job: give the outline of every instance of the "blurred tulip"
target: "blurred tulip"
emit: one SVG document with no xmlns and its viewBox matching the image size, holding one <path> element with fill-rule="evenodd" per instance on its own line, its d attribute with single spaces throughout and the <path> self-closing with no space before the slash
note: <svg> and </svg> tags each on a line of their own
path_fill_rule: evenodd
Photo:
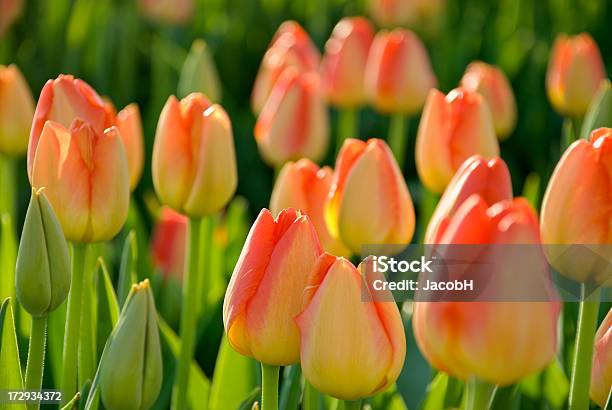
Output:
<svg viewBox="0 0 612 410">
<path fill-rule="evenodd" d="M 326 225 L 324 217 L 324 207 L 332 182 L 332 170 L 328 167 L 320 168 L 308 159 L 302 159 L 294 163 L 289 161 L 281 170 L 276 180 L 270 201 L 270 210 L 274 216 L 278 216 L 283 209 L 290 208 L 299 209 L 307 214 L 315 227 L 321 244 L 326 251 L 335 255 L 350 256 L 350 251 L 337 239 L 332 237 Z"/>
<path fill-rule="evenodd" d="M 202 94 L 194 93 L 179 101 L 174 96 L 170 96 L 161 113 L 158 124 L 153 148 L 152 171 L 154 187 L 161 202 L 188 216 L 204 216 L 213 214 L 225 206 L 235 192 L 237 181 L 237 173 L 231 122 L 223 108 L 217 104 L 211 105 Z"/>
<path fill-rule="evenodd" d="M 107 128 L 113 125 L 113 118 L 107 110 L 104 102 L 94 89 L 85 82 L 70 75 L 61 75 L 56 79 L 47 81 L 41 92 L 36 108 L 30 134 L 28 150 L 28 174 L 32 181 L 32 166 L 40 137 L 46 122 L 51 121 L 58 123 L 66 128 L 70 128 L 76 118 L 89 124 L 95 133 L 100 134 Z"/>
<path fill-rule="evenodd" d="M 371 47 L 366 67 L 365 78 L 365 90 L 370 101 L 378 111 L 385 113 L 391 113 L 414 114 L 421 110 L 429 91 L 437 86 L 437 80 L 431 66 L 427 51 L 419 38 L 412 31 L 401 29 L 396 29 L 392 31 L 380 31 L 375 37 Z"/>
<path fill-rule="evenodd" d="M 406 351 L 406 340 L 401 317 L 395 302 L 362 301 L 362 279 L 359 271 L 346 259 L 324 254 L 319 259 L 316 266 L 311 273 L 304 299 L 305 309 L 296 319 L 301 339 L 301 365 L 305 378 L 320 392 L 345 400 L 356 400 L 371 396 L 386 389 L 395 383 L 404 363 Z"/>
<path fill-rule="evenodd" d="M 374 31 L 368 20 L 362 17 L 343 18 L 335 27 L 325 46 L 325 52 L 321 65 L 321 76 L 323 93 L 329 102 L 334 105 L 344 107 L 352 107 L 362 105 L 365 101 L 364 79 L 365 73 L 365 68 L 370 47 L 373 41 Z"/>
<path fill-rule="evenodd" d="M 24 1 L 22 0 L 0 0 L 0 40 L 15 21 L 21 14 L 23 9 Z"/>
<path fill-rule="evenodd" d="M 379 25 L 390 28 L 409 25 L 418 22 L 426 22 L 427 20 L 440 14 L 440 13 L 445 6 L 446 0 L 369 0 L 369 10 L 372 17 Z"/>
<path fill-rule="evenodd" d="M 122 310 L 121 315 L 108 341 L 101 359 L 99 374 L 99 384 L 100 396 L 105 407 L 110 410 L 121 409 L 150 409 L 158 398 L 162 385 L 163 369 L 161 348 L 154 297 L 148 279 L 138 284 L 134 284 Z"/>
<path fill-rule="evenodd" d="M 466 159 L 475 154 L 479 154 L 487 158 L 499 156 L 499 147 L 495 133 L 489 108 L 481 95 L 458 87 L 445 96 L 439 90 L 431 90 L 419 124 L 416 145 L 416 165 L 419 176 L 423 184 L 431 191 L 441 193 L 446 187 L 457 170 Z"/>
<path fill-rule="evenodd" d="M 578 35 L 569 37 L 563 34 L 558 36 L 551 51 L 546 80 L 547 93 L 553 107 L 560 113 L 571 117 L 580 118 L 586 113 L 590 103 L 600 84 L 606 77 L 605 69 L 600 52 L 597 45 L 589 34 L 583 33 Z"/>
<path fill-rule="evenodd" d="M 294 322 L 294 317 L 302 311 L 302 299 L 309 275 L 322 251 L 314 228 L 308 217 L 295 210 L 291 209 L 281 211 L 276 220 L 268 210 L 263 209 L 254 223 L 248 236 L 226 292 L 223 309 L 224 326 L 230 343 L 235 350 L 244 355 L 254 358 L 267 365 L 287 365 L 299 362 L 300 344 L 298 329 Z"/>
<path fill-rule="evenodd" d="M 554 358 L 556 350 L 557 322 L 560 305 L 555 302 L 496 301 L 464 302 L 448 301 L 418 302 L 414 304 L 413 321 L 414 334 L 419 348 L 429 362 L 436 368 L 464 380 L 474 377 L 491 384 L 508 385 L 540 370 Z M 478 195 L 473 195 L 464 202 L 450 219 L 446 230 L 439 240 L 440 244 L 540 244 L 537 215 L 524 199 L 504 200 L 491 206 Z M 491 277 L 512 276 L 502 271 L 506 266 L 499 264 L 494 266 L 500 272 L 491 271 Z M 483 253 L 497 251 L 493 248 L 484 247 L 478 258 L 484 257 Z M 542 255 L 538 265 L 545 267 L 547 262 Z"/>
<path fill-rule="evenodd" d="M 26 152 L 32 119 L 34 115 L 34 101 L 29 87 L 25 79 L 19 69 L 15 65 L 5 66 L 0 65 L 0 154 L 12 156 L 20 156 Z"/>
<path fill-rule="evenodd" d="M 286 21 L 280 26 L 263 58 L 255 80 L 251 101 L 253 112 L 259 115 L 269 97 L 276 82 L 286 68 L 293 67 L 300 72 L 317 72 L 321 55 L 305 30 L 296 21 Z"/>
<path fill-rule="evenodd" d="M 51 206 L 47 200 L 42 189 L 33 190 L 25 219 L 18 253 L 15 273 L 16 281 L 15 286 L 17 299 L 27 312 L 34 316 L 45 316 L 63 303 L 67 296 L 70 288 L 71 277 L 70 262 L 68 247 L 58 220 Z"/>
<path fill-rule="evenodd" d="M 371 139 L 366 142 L 354 139 L 347 139 L 339 153 L 325 213 L 328 229 L 334 237 L 339 237 L 356 255 L 362 251 L 361 246 L 365 244 L 408 244 L 414 232 L 415 224 L 414 209 L 408 188 L 388 146 L 381 139 Z"/>
<path fill-rule="evenodd" d="M 305 157 L 317 162 L 326 154 L 329 141 L 329 124 L 328 111 L 320 92 L 318 77 L 312 73 L 301 73 L 293 68 L 287 68 L 274 86 L 271 94 L 259 116 L 254 130 L 255 138 L 260 152 L 265 161 L 272 165 L 279 166 L 290 160 L 295 160 Z"/>
<path fill-rule="evenodd" d="M 500 140 L 504 139 L 510 135 L 514 129 L 516 124 L 517 111 L 515 98 L 510 84 L 507 78 L 501 69 L 483 62 L 474 62 L 469 65 L 461 81 L 461 86 L 467 90 L 480 93 L 484 98 L 488 104 L 492 115 L 493 123 L 497 135 Z"/>
<path fill-rule="evenodd" d="M 184 269 L 188 218 L 176 212 L 168 207 L 161 207 L 159 220 L 156 223 L 153 231 L 151 245 L 151 251 L 153 264 L 167 277 L 175 277 L 182 280 Z"/>
<path fill-rule="evenodd" d="M 612 387 L 612 309 L 610 309 L 595 336 L 595 342 L 591 382 L 590 391 L 590 395 L 595 403 L 604 408 Z"/>
<path fill-rule="evenodd" d="M 509 200 L 513 199 L 511 177 L 508 169 L 504 161 L 498 157 L 488 160 L 478 155 L 474 155 L 466 160 L 460 167 L 451 180 L 440 200 L 431 218 L 426 231 L 424 243 L 430 244 L 437 243 L 445 231 L 457 210 L 471 195 L 477 194 L 490 206 L 504 200 Z"/>
<path fill-rule="evenodd" d="M 126 152 L 129 173 L 130 185 L 132 192 L 138 184 L 142 175 L 144 163 L 144 139 L 140 112 L 138 106 L 134 103 L 127 106 L 118 113 L 116 117 L 116 124 Z"/>
<path fill-rule="evenodd" d="M 116 127 L 109 128 L 103 132 L 97 132 L 94 127 L 76 118 L 68 130 L 61 124 L 49 120 L 43 128 L 32 163 L 32 186 L 45 188 L 45 192 L 57 215 L 67 239 L 76 242 L 93 242 L 109 240 L 119 232 L 127 217 L 129 202 L 129 179 L 127 162 L 124 147 Z"/>
<path fill-rule="evenodd" d="M 191 48 L 184 62 L 182 67 L 178 85 L 179 96 L 184 97 L 193 92 L 200 92 L 209 97 L 212 101 L 217 102 L 221 101 L 222 93 L 222 89 L 217 69 L 206 42 L 202 39 L 196 39 L 192 44 Z"/>
<path fill-rule="evenodd" d="M 190 22 L 194 14 L 195 5 L 193 0 L 139 0 L 139 9 L 144 16 L 154 21 L 170 25 L 183 25 Z"/>
</svg>

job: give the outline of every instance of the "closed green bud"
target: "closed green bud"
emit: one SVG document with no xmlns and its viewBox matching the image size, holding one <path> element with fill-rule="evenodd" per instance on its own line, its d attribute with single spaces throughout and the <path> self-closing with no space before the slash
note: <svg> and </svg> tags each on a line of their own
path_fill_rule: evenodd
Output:
<svg viewBox="0 0 612 410">
<path fill-rule="evenodd" d="M 104 407 L 110 410 L 145 410 L 151 408 L 158 396 L 161 389 L 163 374 L 161 350 L 157 320 L 157 314 L 153 296 L 147 279 L 137 285 L 133 285 L 123 308 L 121 315 L 105 350 L 100 366 L 100 392 Z"/>
<path fill-rule="evenodd" d="M 178 85 L 178 92 L 182 98 L 194 92 L 199 92 L 205 94 L 211 101 L 216 103 L 220 102 L 222 96 L 222 92 L 218 73 L 214 62 L 211 56 L 207 45 L 205 41 L 201 39 L 196 39 L 192 44 L 191 48 L 184 62 L 182 67 Z"/>
<path fill-rule="evenodd" d="M 16 270 L 16 297 L 25 310 L 33 316 L 44 316 L 55 309 L 64 301 L 68 294 L 71 280 L 70 272 L 70 262 L 68 248 L 61 226 L 50 204 L 43 193 L 43 189 L 33 189 L 24 224 L 17 257 Z"/>
</svg>

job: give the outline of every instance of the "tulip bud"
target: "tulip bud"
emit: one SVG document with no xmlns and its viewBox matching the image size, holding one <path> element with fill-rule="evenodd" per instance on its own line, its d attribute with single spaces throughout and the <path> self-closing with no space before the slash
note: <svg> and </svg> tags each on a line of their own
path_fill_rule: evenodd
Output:
<svg viewBox="0 0 612 410">
<path fill-rule="evenodd" d="M 308 159 L 302 159 L 295 163 L 289 162 L 282 169 L 278 175 L 270 198 L 270 210 L 274 216 L 278 216 L 283 209 L 290 208 L 299 209 L 307 214 L 315 227 L 321 244 L 326 251 L 335 255 L 350 255 L 350 251 L 337 239 L 331 236 L 325 222 L 324 215 L 324 207 L 332 182 L 332 170 L 328 167 L 320 168 Z"/>
<path fill-rule="evenodd" d="M 504 73 L 497 67 L 481 62 L 474 62 L 469 65 L 461 81 L 461 86 L 467 90 L 480 93 L 486 101 L 490 109 L 496 134 L 500 140 L 509 136 L 515 128 L 517 113 L 515 98 L 510 84 Z"/>
<path fill-rule="evenodd" d="M 374 31 L 368 20 L 362 17 L 343 18 L 335 27 L 330 38 L 325 45 L 325 52 L 321 65 L 321 73 L 322 89 L 325 96 L 330 103 L 337 106 L 350 107 L 362 105 L 365 101 L 364 79 L 365 73 L 365 68 L 370 47 L 373 41 Z"/>
<path fill-rule="evenodd" d="M 446 0 L 369 0 L 369 10 L 372 17 L 379 25 L 390 28 L 409 25 L 419 22 L 424 22 L 440 14 L 445 5 Z"/>
<path fill-rule="evenodd" d="M 219 102 L 221 99 L 222 91 L 218 73 L 206 42 L 202 39 L 196 39 L 192 44 L 191 48 L 183 64 L 178 85 L 179 95 L 184 97 L 193 92 L 200 92 L 209 97 L 212 101 Z"/>
<path fill-rule="evenodd" d="M 543 243 L 558 245 L 547 247 L 550 263 L 561 273 L 577 281 L 593 280 L 599 283 L 604 283 L 611 277 L 605 266 L 603 269 L 597 267 L 597 262 L 586 257 L 576 258 L 562 245 L 591 244 L 612 244 L 612 234 L 607 223 L 612 217 L 612 210 L 608 204 L 611 196 L 610 187 L 612 152 L 612 128 L 600 128 L 592 132 L 589 141 L 581 139 L 573 143 L 565 152 L 554 170 L 543 199 L 541 218 L 541 230 Z M 609 247 L 605 246 L 599 249 L 606 254 Z M 604 260 L 609 261 L 612 256 L 608 254 Z"/>
<path fill-rule="evenodd" d="M 554 358 L 556 352 L 557 322 L 560 306 L 558 302 L 542 302 L 493 300 L 478 302 L 437 301 L 415 303 L 412 322 L 416 341 L 425 358 L 436 368 L 463 380 L 474 377 L 492 384 L 508 385 L 542 369 Z M 450 219 L 446 230 L 439 240 L 440 244 L 482 244 L 476 263 L 481 260 L 491 260 L 500 247 L 485 245 L 506 244 L 532 244 L 536 247 L 540 242 L 539 232 L 536 214 L 525 199 L 505 200 L 490 206 L 478 195 L 473 195 L 464 202 Z M 491 278 L 499 277 L 505 286 L 504 278 L 512 277 L 503 263 L 493 264 L 490 273 Z M 546 260 L 538 253 L 534 253 L 533 263 L 543 269 L 547 267 Z M 495 298 L 497 292 L 504 292 L 504 286 L 498 291 L 490 285 L 486 288 L 490 298 Z"/>
<path fill-rule="evenodd" d="M 171 1 L 165 0 L 139 0 L 139 9 L 142 14 L 150 20 L 169 25 L 183 25 L 189 23 L 194 14 L 194 9 L 195 5 L 193 0 L 175 0 Z"/>
<path fill-rule="evenodd" d="M 237 181 L 237 172 L 231 123 L 228 116 L 221 106 L 212 104 L 201 94 L 194 93 L 179 101 L 173 95 L 168 99 L 159 118 L 153 150 L 152 171 L 155 190 L 161 201 L 181 213 L 191 216 L 203 216 L 213 214 L 227 204 L 236 189 Z"/>
<path fill-rule="evenodd" d="M 448 226 L 449 222 L 463 202 L 474 194 L 478 194 L 489 206 L 504 200 L 509 200 L 513 199 L 511 177 L 508 169 L 504 161 L 498 157 L 488 160 L 478 155 L 474 155 L 466 160 L 461 166 L 451 180 L 440 200 L 429 222 L 425 237 L 425 243 L 430 244 L 437 243 Z"/>
<path fill-rule="evenodd" d="M 160 217 L 155 226 L 152 237 L 151 247 L 152 261 L 156 268 L 160 270 L 166 277 L 171 276 L 182 279 L 184 270 L 185 258 L 185 249 L 187 234 L 187 228 L 188 218 L 174 211 L 168 207 L 163 207 L 160 212 Z"/>
<path fill-rule="evenodd" d="M 142 175 L 144 162 L 144 140 L 140 112 L 138 106 L 133 103 L 127 106 L 118 113 L 115 120 L 122 141 L 125 149 L 128 167 L 130 183 L 130 189 L 133 191 L 138 184 Z"/>
<path fill-rule="evenodd" d="M 428 96 L 418 129 L 416 144 L 416 165 L 419 176 L 423 184 L 432 192 L 442 193 L 459 167 L 466 159 L 475 154 L 479 154 L 486 158 L 499 157 L 499 147 L 495 133 L 489 108 L 481 95 L 458 87 L 445 96 L 439 90 L 432 90 Z"/>
<path fill-rule="evenodd" d="M 101 134 L 107 128 L 113 125 L 113 119 L 110 112 L 106 108 L 104 102 L 96 92 L 85 82 L 70 75 L 60 75 L 57 79 L 47 81 L 41 92 L 36 108 L 30 134 L 28 150 L 28 175 L 32 181 L 32 166 L 41 134 L 47 121 L 53 121 L 67 128 L 71 127 L 75 119 L 79 119 L 87 123 L 97 133 Z"/>
<path fill-rule="evenodd" d="M 248 236 L 226 292 L 223 309 L 224 326 L 231 346 L 241 354 L 252 357 L 265 364 L 272 365 L 287 365 L 299 362 L 300 348 L 300 341 L 297 327 L 293 320 L 303 309 L 302 299 L 309 275 L 322 251 L 314 228 L 308 217 L 293 209 L 282 210 L 275 221 L 269 210 L 263 209 L 254 223 Z"/>
<path fill-rule="evenodd" d="M 419 38 L 412 31 L 401 29 L 396 29 L 392 31 L 380 31 L 375 37 L 371 47 L 367 63 L 365 77 L 365 89 L 370 101 L 379 112 L 389 113 L 414 114 L 421 110 L 429 91 L 437 86 L 437 80 L 432 70 L 427 51 Z"/>
<path fill-rule="evenodd" d="M 267 101 L 258 118 L 254 131 L 259 150 L 264 160 L 270 164 L 279 166 L 290 160 L 295 160 L 305 157 L 317 162 L 326 154 L 329 140 L 329 124 L 328 111 L 320 93 L 318 77 L 312 73 L 299 73 L 295 68 L 287 68 L 274 86 L 272 93 Z"/>
<path fill-rule="evenodd" d="M 23 9 L 24 1 L 22 0 L 0 0 L 0 40 L 11 26 L 17 19 L 21 14 Z"/>
<path fill-rule="evenodd" d="M 32 182 L 34 186 L 45 187 L 45 192 L 57 215 L 67 239 L 76 242 L 93 242 L 109 240 L 117 234 L 127 218 L 129 202 L 129 179 L 127 162 L 124 147 L 116 127 L 109 128 L 100 134 L 89 124 L 77 119 L 72 124 L 69 130 L 57 122 L 48 121 L 43 128 L 32 164 Z"/>
<path fill-rule="evenodd" d="M 583 117 L 602 80 L 606 79 L 606 72 L 598 46 L 589 34 L 583 33 L 572 37 L 561 34 L 556 39 L 551 52 L 546 79 L 546 86 L 549 99 L 554 108 L 561 114 L 573 117 Z"/>
<path fill-rule="evenodd" d="M 34 103 L 32 95 L 28 85 L 20 70 L 14 64 L 7 67 L 0 65 L 0 154 L 11 156 L 19 156 L 25 153 L 27 149 L 29 135 L 34 113 Z"/>
<path fill-rule="evenodd" d="M 324 254 L 319 259 L 311 274 L 304 298 L 305 308 L 295 320 L 299 328 L 301 343 L 301 366 L 305 378 L 320 392 L 345 400 L 355 400 L 371 396 L 386 389 L 395 383 L 403 366 L 406 350 L 406 339 L 400 314 L 395 302 L 362 301 L 362 282 L 360 272 L 346 259 Z"/>
<path fill-rule="evenodd" d="M 594 353 L 591 380 L 590 395 L 594 402 L 603 408 L 604 407 L 612 389 L 612 309 L 611 309 L 600 326 L 596 334 L 595 339 Z"/>
<path fill-rule="evenodd" d="M 16 295 L 19 302 L 31 316 L 45 316 L 59 306 L 66 298 L 70 288 L 71 276 L 69 252 L 65 238 L 53 209 L 47 200 L 43 192 L 44 188 L 33 189 L 24 224 L 17 259 L 15 274 Z"/>
<path fill-rule="evenodd" d="M 293 67 L 300 72 L 314 72 L 319 68 L 320 54 L 305 30 L 296 21 L 286 21 L 280 26 L 263 58 L 255 80 L 251 101 L 253 111 L 256 115 L 262 110 L 276 82 L 286 68 Z"/>
<path fill-rule="evenodd" d="M 140 409 L 145 410 L 151 408 L 155 402 L 161 390 L 163 375 L 161 349 L 154 298 L 147 279 L 139 284 L 133 285 L 124 306 L 119 319 L 108 341 L 101 359 L 99 374 L 99 386 L 101 399 L 105 407 L 109 409 Z"/>
<path fill-rule="evenodd" d="M 331 188 L 326 206 L 325 217 L 329 231 L 335 237 L 339 237 L 354 253 L 359 254 L 363 244 L 408 244 L 414 232 L 415 224 L 415 214 L 409 191 L 393 155 L 385 142 L 379 139 L 371 139 L 366 142 L 354 139 L 347 139 L 339 152 Z"/>
</svg>

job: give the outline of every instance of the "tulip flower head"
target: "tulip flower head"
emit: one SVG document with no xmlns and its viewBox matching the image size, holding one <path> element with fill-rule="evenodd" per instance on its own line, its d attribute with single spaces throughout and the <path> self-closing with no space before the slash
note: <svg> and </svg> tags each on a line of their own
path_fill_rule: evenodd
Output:
<svg viewBox="0 0 612 410">
<path fill-rule="evenodd" d="M 564 115 L 580 118 L 585 114 L 602 81 L 606 78 L 606 72 L 598 46 L 590 35 L 585 32 L 576 36 L 570 37 L 562 34 L 557 37 L 552 49 L 546 79 L 546 86 L 549 99 L 555 110 Z"/>
<path fill-rule="evenodd" d="M 331 188 L 326 206 L 325 217 L 328 228 L 332 236 L 340 238 L 354 253 L 359 254 L 363 244 L 408 244 L 414 232 L 415 224 L 415 214 L 409 191 L 393 155 L 385 142 L 379 139 L 371 139 L 366 142 L 354 139 L 347 139 L 339 152 Z"/>
<path fill-rule="evenodd" d="M 504 139 L 510 135 L 514 129 L 516 124 L 517 111 L 515 98 L 510 84 L 504 73 L 497 67 L 481 62 L 474 62 L 469 65 L 461 81 L 461 86 L 467 90 L 477 92 L 483 96 L 487 103 L 490 109 L 496 133 L 499 139 Z"/>
<path fill-rule="evenodd" d="M 595 339 L 594 353 L 591 380 L 590 395 L 595 403 L 604 408 L 612 387 L 612 309 L 611 309 L 600 326 L 596 334 Z"/>
<path fill-rule="evenodd" d="M 8 30 L 13 23 L 18 19 L 22 12 L 24 3 L 24 0 L 0 0 L 0 40 Z"/>
<path fill-rule="evenodd" d="M 27 151 L 28 139 L 34 113 L 34 103 L 32 95 L 28 85 L 20 70 L 15 65 L 5 66 L 0 65 L 0 154 L 12 156 L 21 156 Z"/>
<path fill-rule="evenodd" d="M 364 78 L 366 64 L 370 47 L 373 41 L 374 31 L 368 20 L 362 17 L 343 18 L 335 27 L 325 47 L 325 52 L 321 65 L 321 76 L 323 93 L 328 101 L 334 105 L 344 107 L 352 107 L 362 105 L 365 101 Z"/>
<path fill-rule="evenodd" d="M 162 111 L 157 127 L 155 142 L 153 148 L 152 171 L 155 190 L 161 201 L 181 213 L 191 216 L 203 216 L 215 213 L 228 203 L 234 193 L 237 183 L 237 172 L 231 123 L 228 116 L 221 106 L 209 102 L 202 94 L 194 93 L 179 101 L 173 95 L 168 99 Z"/>
<path fill-rule="evenodd" d="M 299 209 L 309 216 L 316 230 L 322 246 L 327 252 L 337 255 L 350 255 L 350 251 L 338 239 L 331 236 L 325 222 L 324 213 L 325 204 L 332 182 L 332 170 L 328 167 L 320 168 L 309 159 L 302 159 L 294 163 L 289 161 L 281 170 L 276 180 L 270 202 L 270 211 L 277 217 L 283 209 L 290 208 Z"/>
<path fill-rule="evenodd" d="M 183 97 L 193 92 L 200 92 L 208 96 L 213 102 L 220 102 L 222 95 L 222 89 L 218 73 L 208 45 L 203 39 L 195 39 L 182 67 L 178 85 L 179 95 Z"/>
<path fill-rule="evenodd" d="M 296 319 L 301 339 L 301 365 L 304 376 L 318 391 L 345 400 L 355 400 L 371 396 L 386 389 L 395 382 L 403 366 L 406 350 L 405 334 L 400 314 L 395 302 L 362 301 L 362 281 L 360 273 L 348 260 L 324 254 L 319 259 L 311 274 L 304 300 L 305 308 Z"/>
<path fill-rule="evenodd" d="M 142 14 L 151 20 L 170 25 L 185 25 L 193 18 L 195 5 L 193 0 L 175 0 L 171 1 L 165 0 L 139 0 L 139 9 Z"/>
<path fill-rule="evenodd" d="M 227 289 L 223 309 L 223 320 L 229 342 L 236 351 L 268 365 L 286 365 L 298 363 L 300 354 L 300 337 L 294 319 L 303 309 L 302 299 L 309 275 L 322 251 L 314 227 L 307 216 L 293 209 L 282 210 L 275 220 L 270 212 L 264 208 L 253 224 Z"/>
<path fill-rule="evenodd" d="M 384 113 L 414 114 L 421 110 L 429 91 L 437 86 L 437 80 L 431 66 L 427 51 L 419 38 L 412 31 L 401 29 L 396 29 L 392 31 L 380 31 L 374 38 L 367 61 L 365 76 L 365 89 L 370 101 L 377 110 Z"/>
<path fill-rule="evenodd" d="M 153 263 L 165 276 L 172 276 L 182 278 L 184 270 L 188 218 L 180 214 L 168 207 L 162 207 L 159 220 L 157 222 L 153 231 L 151 246 L 151 251 Z"/>
<path fill-rule="evenodd" d="M 477 93 L 461 88 L 456 88 L 446 95 L 437 90 L 432 90 L 429 94 L 418 129 L 416 144 L 416 165 L 419 176 L 422 182 L 430 191 L 442 193 L 462 163 L 472 155 L 479 154 L 486 158 L 498 157 L 499 153 L 499 148 L 489 108 L 483 97 Z"/>
<path fill-rule="evenodd" d="M 409 25 L 419 22 L 423 22 L 440 14 L 445 5 L 445 0 L 369 0 L 369 12 L 372 17 L 379 25 L 390 28 Z"/>
<path fill-rule="evenodd" d="M 259 116 L 254 130 L 255 138 L 260 152 L 265 161 L 269 164 L 279 166 L 290 160 L 295 160 L 305 157 L 317 162 L 326 154 L 329 141 L 329 124 L 328 111 L 321 94 L 318 76 L 313 73 L 301 73 L 293 68 L 287 68 L 274 86 L 271 94 Z"/>
</svg>

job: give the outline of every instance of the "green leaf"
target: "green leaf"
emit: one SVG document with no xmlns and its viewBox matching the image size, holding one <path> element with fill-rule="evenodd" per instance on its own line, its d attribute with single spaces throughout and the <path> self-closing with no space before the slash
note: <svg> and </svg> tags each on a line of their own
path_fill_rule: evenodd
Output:
<svg viewBox="0 0 612 410">
<path fill-rule="evenodd" d="M 6 297 L 0 306 L 0 386 L 5 389 L 16 390 L 23 389 L 23 381 L 21 371 L 17 341 L 15 330 L 14 321 L 10 299 Z M 25 405 L 17 407 L 25 409 Z"/>
<path fill-rule="evenodd" d="M 406 404 L 398 392 L 395 384 L 388 389 L 369 400 L 371 408 L 375 409 L 398 410 L 407 410 Z M 439 407 L 438 410 L 442 408 L 443 407 Z"/>
<path fill-rule="evenodd" d="M 97 300 L 97 315 L 96 319 L 97 327 L 97 351 L 101 354 L 96 358 L 99 360 L 106 341 L 110 335 L 119 318 L 120 309 L 110 276 L 103 259 L 100 257 L 97 262 L 96 277 L 95 276 Z"/>
<path fill-rule="evenodd" d="M 584 139 L 588 139 L 592 131 L 601 127 L 612 127 L 612 86 L 610 80 L 604 80 L 601 85 L 597 93 L 594 97 L 588 110 L 583 123 L 582 126 L 580 137 Z"/>
<path fill-rule="evenodd" d="M 131 230 L 127 236 L 124 243 L 121 259 L 118 282 L 118 298 L 120 306 L 123 306 L 126 298 L 130 291 L 132 284 L 137 282 L 136 268 L 138 253 L 138 245 L 135 231 Z"/>
<path fill-rule="evenodd" d="M 527 199 L 534 209 L 539 209 L 540 193 L 540 189 L 541 181 L 540 177 L 537 173 L 533 172 L 528 175 L 526 179 L 523 187 L 522 196 Z"/>
<path fill-rule="evenodd" d="M 15 296 L 15 265 L 17 246 L 11 218 L 8 213 L 1 214 L 0 223 L 0 272 L 3 272 L 0 275 L 0 301 L 10 297 L 14 306 L 16 301 Z"/>
<path fill-rule="evenodd" d="M 544 371 L 544 394 L 551 407 L 555 409 L 561 409 L 565 404 L 569 394 L 570 383 L 559 361 L 556 358 Z"/>
<path fill-rule="evenodd" d="M 260 387 L 255 387 L 243 401 L 238 408 L 238 410 L 250 410 L 252 409 L 254 404 L 258 401 L 259 397 L 260 397 L 261 391 Z"/>
<path fill-rule="evenodd" d="M 433 379 L 428 388 L 428 392 L 422 410 L 432 410 L 450 408 L 456 407 L 460 404 L 463 391 L 463 383 L 443 372 L 439 372 Z"/>
<path fill-rule="evenodd" d="M 292 365 L 284 368 L 283 373 L 283 377 L 282 388 L 280 394 L 280 410 L 297 410 L 299 406 L 301 387 L 301 369 L 299 365 Z"/>
<path fill-rule="evenodd" d="M 48 360 L 46 360 L 46 366 L 50 368 L 54 383 L 52 384 L 56 386 L 60 385 L 62 376 L 62 361 L 64 337 L 66 322 L 66 315 L 67 303 L 65 300 L 57 309 L 50 313 L 47 328 L 47 336 L 48 342 L 47 344 Z"/>
<path fill-rule="evenodd" d="M 492 405 L 491 406 L 491 410 L 519 410 L 522 408 L 521 404 L 520 385 L 509 385 L 511 386 L 500 387 L 496 390 Z"/>
<path fill-rule="evenodd" d="M 252 359 L 241 355 L 235 351 L 229 344 L 225 336 L 221 343 L 213 377 L 210 395 L 209 410 L 221 410 L 238 408 L 245 397 L 247 397 L 258 384 L 257 373 L 258 375 L 258 367 L 256 362 Z"/>
</svg>

